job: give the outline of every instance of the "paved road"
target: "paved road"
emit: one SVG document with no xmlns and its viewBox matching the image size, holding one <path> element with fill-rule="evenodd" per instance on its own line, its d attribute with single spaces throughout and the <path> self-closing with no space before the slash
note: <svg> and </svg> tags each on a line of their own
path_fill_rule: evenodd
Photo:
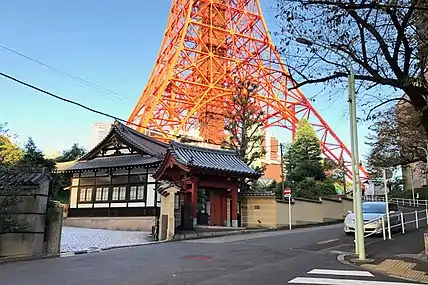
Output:
<svg viewBox="0 0 428 285">
<path fill-rule="evenodd" d="M 382 276 L 361 276 L 356 273 L 343 275 L 344 270 L 356 270 L 335 261 L 339 251 L 352 252 L 352 237 L 345 236 L 341 224 L 325 227 L 294 230 L 296 231 L 269 232 L 182 242 L 175 242 L 143 246 L 132 248 L 118 249 L 97 253 L 31 262 L 12 263 L 0 266 L 0 285 L 44 285 L 48 284 L 77 285 L 87 284 L 102 285 L 124 284 L 129 285 L 182 285 L 186 284 L 215 285 L 239 284 L 253 285 L 300 284 L 344 284 L 367 285 L 372 284 L 387 285 L 395 283 L 372 283 L 395 280 Z M 381 242 L 380 238 L 369 238 L 366 243 Z M 400 284 L 411 284 L 396 280 Z M 319 270 L 337 270 L 324 272 Z"/>
</svg>

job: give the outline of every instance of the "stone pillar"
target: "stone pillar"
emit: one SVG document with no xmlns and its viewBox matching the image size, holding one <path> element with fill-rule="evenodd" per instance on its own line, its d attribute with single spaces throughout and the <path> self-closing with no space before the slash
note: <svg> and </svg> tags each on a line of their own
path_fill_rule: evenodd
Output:
<svg viewBox="0 0 428 285">
<path fill-rule="evenodd" d="M 198 182 L 196 178 L 193 178 L 192 181 L 192 187 L 191 198 L 191 202 L 193 217 L 193 226 L 196 226 L 197 224 L 197 210 L 198 192 Z"/>
<path fill-rule="evenodd" d="M 47 217 L 48 223 L 47 229 L 45 233 L 46 237 L 46 253 L 50 255 L 58 255 L 60 252 L 61 239 L 63 219 L 63 207 L 55 207 L 49 208 L 49 212 Z"/>
<path fill-rule="evenodd" d="M 168 196 L 169 200 L 168 205 L 169 203 L 168 214 L 168 226 L 166 239 L 169 240 L 173 239 L 173 238 L 175 234 L 175 209 L 175 193 L 178 191 L 171 191 L 169 195 Z"/>
<path fill-rule="evenodd" d="M 238 191 L 236 187 L 232 189 L 231 190 L 232 199 L 231 206 L 231 211 L 232 223 L 232 227 L 238 227 L 238 223 L 237 214 L 238 210 L 237 209 L 238 203 L 237 199 Z"/>
<path fill-rule="evenodd" d="M 226 224 L 227 227 L 231 227 L 231 200 L 230 196 L 227 196 L 226 203 L 227 213 L 226 215 L 227 219 Z"/>
</svg>

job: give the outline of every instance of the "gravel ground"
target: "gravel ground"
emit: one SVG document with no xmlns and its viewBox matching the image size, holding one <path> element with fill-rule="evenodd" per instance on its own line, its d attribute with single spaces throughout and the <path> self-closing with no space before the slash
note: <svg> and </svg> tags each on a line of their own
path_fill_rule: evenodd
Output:
<svg viewBox="0 0 428 285">
<path fill-rule="evenodd" d="M 99 229 L 94 229 L 71 227 L 63 227 L 61 241 L 61 252 L 65 252 L 85 250 L 92 249 L 92 250 L 101 249 L 114 246 L 120 246 L 142 244 L 148 243 L 152 241 L 148 232 L 126 231 L 105 230 Z"/>
</svg>

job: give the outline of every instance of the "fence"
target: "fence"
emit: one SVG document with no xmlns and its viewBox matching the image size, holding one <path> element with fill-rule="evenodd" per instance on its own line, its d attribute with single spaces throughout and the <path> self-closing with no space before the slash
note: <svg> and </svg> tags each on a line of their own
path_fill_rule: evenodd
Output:
<svg viewBox="0 0 428 285">
<path fill-rule="evenodd" d="M 401 211 L 399 214 L 391 213 L 372 220 L 370 221 L 364 222 L 364 226 L 365 238 L 373 235 L 382 233 L 384 240 L 391 239 L 392 232 L 400 232 L 404 235 L 407 230 L 411 230 L 411 227 L 417 229 L 424 226 L 428 226 L 428 200 L 396 198 L 391 198 L 390 201 L 396 204 L 416 208 L 414 211 L 410 210 L 405 212 Z M 385 197 L 375 197 L 368 200 L 372 201 L 385 201 Z M 426 209 L 419 209 L 423 207 Z"/>
<path fill-rule="evenodd" d="M 413 199 L 399 198 L 389 198 L 388 200 L 399 205 L 413 207 L 423 207 L 428 208 L 428 200 Z M 378 197 L 373 197 L 369 199 L 366 200 L 368 201 L 380 201 L 384 202 L 385 201 L 385 197 L 383 196 L 376 196 Z"/>
</svg>

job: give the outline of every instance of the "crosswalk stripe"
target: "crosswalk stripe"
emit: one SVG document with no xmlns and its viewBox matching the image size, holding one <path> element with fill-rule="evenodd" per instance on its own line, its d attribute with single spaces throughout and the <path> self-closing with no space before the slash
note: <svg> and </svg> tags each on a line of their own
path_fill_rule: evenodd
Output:
<svg viewBox="0 0 428 285">
<path fill-rule="evenodd" d="M 344 285 L 342 284 L 351 285 L 415 285 L 415 283 L 396 282 L 378 281 L 368 281 L 360 280 L 340 279 L 318 278 L 297 277 L 287 283 L 292 284 L 310 284 L 333 285 Z"/>
<path fill-rule="evenodd" d="M 369 277 L 373 277 L 375 276 L 371 273 L 367 271 L 344 270 L 336 270 L 318 269 L 314 269 L 310 271 L 309 270 L 308 274 L 317 274 L 330 275 L 349 276 L 358 276 Z"/>
</svg>

